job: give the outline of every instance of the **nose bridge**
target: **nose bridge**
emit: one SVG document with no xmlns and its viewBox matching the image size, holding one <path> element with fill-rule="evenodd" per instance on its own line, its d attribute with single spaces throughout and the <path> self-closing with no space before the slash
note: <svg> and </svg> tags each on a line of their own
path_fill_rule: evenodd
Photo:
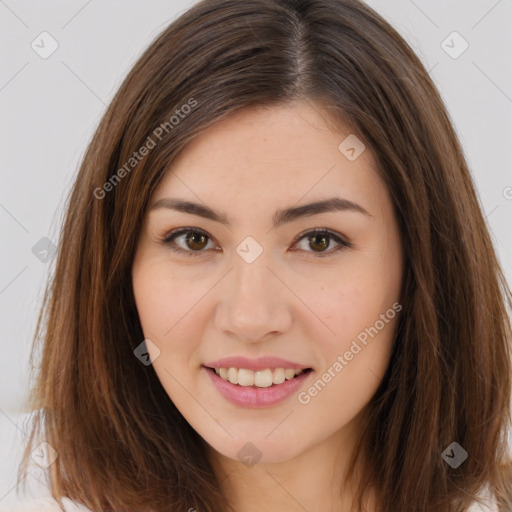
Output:
<svg viewBox="0 0 512 512">
<path fill-rule="evenodd" d="M 252 316 L 257 315 L 263 318 L 273 305 L 276 293 L 275 285 L 272 281 L 273 276 L 268 267 L 271 263 L 267 254 L 263 253 L 254 259 L 246 259 L 238 254 L 233 260 L 234 268 L 232 279 L 230 286 L 230 292 L 231 308 L 235 307 L 241 312 L 248 310 L 252 311 Z"/>
<path fill-rule="evenodd" d="M 283 290 L 284 286 L 273 274 L 269 267 L 273 266 L 269 254 L 262 250 L 257 255 L 257 248 L 250 239 L 247 244 L 241 243 L 237 248 L 237 254 L 233 255 L 233 268 L 223 289 L 217 313 L 217 327 L 225 331 L 230 331 L 241 339 L 258 341 L 268 332 L 281 331 L 288 328 L 291 318 Z"/>
</svg>

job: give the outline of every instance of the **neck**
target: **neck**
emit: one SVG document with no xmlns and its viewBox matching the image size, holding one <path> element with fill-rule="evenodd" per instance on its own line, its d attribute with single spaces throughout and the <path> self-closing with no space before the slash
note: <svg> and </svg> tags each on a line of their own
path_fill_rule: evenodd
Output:
<svg viewBox="0 0 512 512">
<path fill-rule="evenodd" d="M 222 488 L 230 503 L 234 512 L 261 512 L 261 510 L 279 510 L 283 512 L 323 512 L 327 510 L 334 512 L 353 512 L 352 504 L 353 492 L 345 481 L 348 474 L 349 463 L 356 441 L 355 423 L 342 428 L 323 441 L 309 447 L 287 460 L 275 462 L 261 462 L 249 467 L 238 460 L 234 460 L 212 450 L 212 460 Z"/>
</svg>

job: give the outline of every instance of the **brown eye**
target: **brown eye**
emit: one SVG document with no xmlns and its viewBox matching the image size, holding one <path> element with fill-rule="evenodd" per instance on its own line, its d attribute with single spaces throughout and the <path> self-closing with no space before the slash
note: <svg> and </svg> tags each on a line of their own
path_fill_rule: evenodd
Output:
<svg viewBox="0 0 512 512">
<path fill-rule="evenodd" d="M 351 243 L 345 241 L 340 235 L 324 229 L 317 229 L 305 233 L 299 237 L 298 241 L 295 245 L 301 250 L 307 253 L 313 253 L 313 255 L 321 257 L 330 255 L 342 249 L 352 247 Z"/>
<path fill-rule="evenodd" d="M 185 238 L 185 242 L 187 245 L 187 247 L 193 250 L 201 250 L 207 245 L 208 237 L 201 233 L 189 232 Z"/>
<path fill-rule="evenodd" d="M 309 245 L 315 252 L 319 252 L 323 251 L 328 248 L 330 241 L 329 242 L 330 237 L 324 235 L 320 235 L 315 234 L 315 235 L 307 237 L 309 241 Z"/>
<path fill-rule="evenodd" d="M 208 247 L 208 243 L 212 241 L 207 234 L 197 229 L 184 228 L 175 231 L 166 236 L 162 241 L 162 242 L 173 250 L 180 253 L 185 253 L 190 256 L 195 255 L 199 255 L 207 250 L 204 249 L 213 247 Z"/>
</svg>

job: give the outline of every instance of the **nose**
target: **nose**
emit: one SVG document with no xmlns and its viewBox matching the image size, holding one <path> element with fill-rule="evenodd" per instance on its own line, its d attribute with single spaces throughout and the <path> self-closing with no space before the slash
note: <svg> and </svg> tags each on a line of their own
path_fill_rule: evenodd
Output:
<svg viewBox="0 0 512 512">
<path fill-rule="evenodd" d="M 262 255 L 255 261 L 248 263 L 237 255 L 233 260 L 234 268 L 230 271 L 223 285 L 219 290 L 220 299 L 215 312 L 215 327 L 225 333 L 229 333 L 237 339 L 248 342 L 260 342 L 290 329 L 292 322 L 292 317 L 290 297 L 291 293 L 278 275 L 280 274 L 269 267 L 269 261 Z"/>
</svg>

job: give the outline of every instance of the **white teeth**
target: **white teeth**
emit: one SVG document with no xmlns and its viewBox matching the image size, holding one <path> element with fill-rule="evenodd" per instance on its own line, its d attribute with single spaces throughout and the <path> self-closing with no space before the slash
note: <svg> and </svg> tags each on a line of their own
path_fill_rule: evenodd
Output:
<svg viewBox="0 0 512 512">
<path fill-rule="evenodd" d="M 239 370 L 235 368 L 229 368 L 227 374 L 228 381 L 234 384 L 238 384 L 239 380 Z"/>
<path fill-rule="evenodd" d="M 284 382 L 285 380 L 285 371 L 283 368 L 279 368 L 274 370 L 273 375 L 273 383 L 276 384 L 280 384 Z"/>
<path fill-rule="evenodd" d="M 258 371 L 254 372 L 254 384 L 258 387 L 269 387 L 272 385 L 273 381 L 273 375 L 271 370 L 269 369 L 265 369 L 267 370 Z"/>
<path fill-rule="evenodd" d="M 286 380 L 288 380 L 292 379 L 295 375 L 295 371 L 292 369 L 285 369 L 285 376 Z"/>
<path fill-rule="evenodd" d="M 255 382 L 255 378 L 254 373 L 252 370 L 244 369 L 239 369 L 241 370 L 237 370 L 239 374 L 239 379 L 238 384 L 241 386 L 250 386 L 254 385 Z M 233 383 L 231 380 L 229 381 Z"/>
<path fill-rule="evenodd" d="M 215 368 L 215 373 L 225 380 L 244 387 L 254 386 L 262 388 L 271 387 L 274 383 L 275 385 L 282 384 L 286 380 L 290 380 L 296 376 L 300 375 L 303 371 L 302 369 L 291 369 L 277 368 L 273 370 L 269 369 L 255 371 L 247 369 L 230 367 L 232 368 Z"/>
</svg>

